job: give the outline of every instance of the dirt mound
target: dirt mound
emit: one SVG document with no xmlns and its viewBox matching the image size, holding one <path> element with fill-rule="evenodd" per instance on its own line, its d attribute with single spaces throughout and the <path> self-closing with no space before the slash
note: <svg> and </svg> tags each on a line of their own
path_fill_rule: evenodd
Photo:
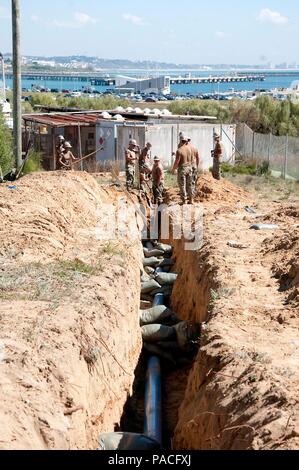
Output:
<svg viewBox="0 0 299 470">
<path fill-rule="evenodd" d="M 299 207 L 296 205 L 289 205 L 291 206 L 280 207 L 271 212 L 264 217 L 263 220 L 265 222 L 286 222 L 286 220 L 291 223 L 292 223 L 292 218 L 295 223 L 299 224 Z"/>
<path fill-rule="evenodd" d="M 299 283 L 299 265 L 298 261 L 299 257 L 299 229 L 287 223 L 286 219 L 283 220 L 285 225 L 282 234 L 265 240 L 263 245 L 263 252 L 265 256 L 272 264 L 272 270 L 275 277 L 279 280 L 282 291 L 290 291 L 285 303 L 299 304 L 299 293 L 298 289 Z M 285 214 L 283 209 L 280 214 Z"/>
<path fill-rule="evenodd" d="M 103 241 L 97 237 L 96 226 L 100 231 L 113 222 L 111 206 L 106 203 L 115 201 L 115 192 L 108 188 L 101 188 L 92 176 L 81 173 L 44 173 L 24 178 L 17 182 L 17 188 L 12 190 L 1 184 L 0 191 L 0 332 L 0 423 L 0 448 L 5 450 L 32 449 L 96 449 L 98 436 L 102 432 L 113 432 L 120 419 L 134 380 L 134 370 L 142 348 L 139 321 L 141 247 L 134 211 L 132 217 L 131 238 Z"/>
<path fill-rule="evenodd" d="M 8 186 L 0 185 L 0 237 L 1 241 L 0 256 L 10 254 L 14 258 L 26 260 L 40 260 L 63 256 L 78 242 L 78 232 L 95 232 L 100 216 L 97 210 L 103 203 L 108 201 L 107 195 L 100 187 L 94 178 L 87 174 L 81 173 L 58 173 L 37 174 L 23 178 L 17 184 L 17 189 L 11 190 Z"/>
<path fill-rule="evenodd" d="M 227 180 L 223 179 L 219 181 L 214 179 L 212 176 L 207 174 L 200 177 L 197 182 L 196 189 L 197 193 L 195 198 L 196 202 L 205 202 L 212 201 L 224 203 L 234 203 L 247 201 L 250 199 L 252 199 L 249 194 L 241 188 L 236 186 Z"/>
</svg>

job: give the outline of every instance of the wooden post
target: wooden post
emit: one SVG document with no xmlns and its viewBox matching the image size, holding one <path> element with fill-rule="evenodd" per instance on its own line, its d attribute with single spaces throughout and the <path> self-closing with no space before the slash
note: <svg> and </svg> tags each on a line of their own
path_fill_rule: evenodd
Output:
<svg viewBox="0 0 299 470">
<path fill-rule="evenodd" d="M 81 132 L 81 128 L 79 122 L 78 124 L 78 145 L 79 157 L 81 160 L 83 155 L 82 152 L 82 145 Z M 82 172 L 83 170 L 83 162 L 82 160 L 80 164 L 81 170 Z"/>
<path fill-rule="evenodd" d="M 57 163 L 56 146 L 55 134 L 55 130 L 52 126 L 51 132 L 52 136 L 52 145 L 53 163 L 53 170 L 56 171 L 57 167 Z"/>
<path fill-rule="evenodd" d="M 13 125 L 14 147 L 14 155 L 16 168 L 20 168 L 22 164 L 22 121 L 21 98 L 21 63 L 20 40 L 20 15 L 19 0 L 12 0 L 12 31 L 13 53 Z"/>
</svg>

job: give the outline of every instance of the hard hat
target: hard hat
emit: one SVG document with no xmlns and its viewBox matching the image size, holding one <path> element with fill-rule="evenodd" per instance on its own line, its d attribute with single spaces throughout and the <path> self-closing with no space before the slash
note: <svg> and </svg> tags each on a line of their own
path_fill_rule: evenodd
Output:
<svg viewBox="0 0 299 470">
<path fill-rule="evenodd" d="M 137 146 L 137 141 L 133 139 L 132 138 L 129 142 L 129 145 L 133 146 Z"/>
<path fill-rule="evenodd" d="M 71 146 L 70 142 L 65 142 L 64 146 L 66 147 L 64 148 L 72 148 L 72 144 Z"/>
</svg>

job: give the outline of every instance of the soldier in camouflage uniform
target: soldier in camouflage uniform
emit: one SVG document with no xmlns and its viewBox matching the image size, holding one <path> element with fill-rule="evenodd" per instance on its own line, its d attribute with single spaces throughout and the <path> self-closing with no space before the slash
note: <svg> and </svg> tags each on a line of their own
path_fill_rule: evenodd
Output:
<svg viewBox="0 0 299 470">
<path fill-rule="evenodd" d="M 188 195 L 188 203 L 193 205 L 193 181 L 192 177 L 193 173 L 192 169 L 193 157 L 192 151 L 189 145 L 188 138 L 182 134 L 181 138 L 181 142 L 176 154 L 176 159 L 173 168 L 172 173 L 174 174 L 177 169 L 178 171 L 178 182 L 180 189 L 181 196 L 183 204 L 186 204 Z"/>
<path fill-rule="evenodd" d="M 221 179 L 221 169 L 220 171 L 221 164 L 221 160 L 223 153 L 223 147 L 222 143 L 218 134 L 214 134 L 215 146 L 214 150 L 212 152 L 213 163 L 213 167 L 212 174 L 214 179 L 219 180 Z"/>
<path fill-rule="evenodd" d="M 125 154 L 126 162 L 126 183 L 127 189 L 133 189 L 134 187 L 135 179 L 136 167 L 136 163 L 138 159 L 138 152 L 139 148 L 137 144 L 136 140 L 130 140 L 128 149 L 127 149 Z"/>
<path fill-rule="evenodd" d="M 192 153 L 192 180 L 193 190 L 193 194 L 195 197 L 196 189 L 196 184 L 200 167 L 201 161 L 200 163 L 200 158 L 199 151 L 196 147 L 192 145 L 191 140 L 190 138 L 189 141 L 189 145 L 191 149 Z"/>
<path fill-rule="evenodd" d="M 163 168 L 161 162 L 160 158 L 156 156 L 154 159 L 154 164 L 152 172 L 153 191 L 154 199 L 154 204 L 156 204 L 160 205 L 163 203 L 164 185 L 164 179 L 165 177 Z"/>
</svg>

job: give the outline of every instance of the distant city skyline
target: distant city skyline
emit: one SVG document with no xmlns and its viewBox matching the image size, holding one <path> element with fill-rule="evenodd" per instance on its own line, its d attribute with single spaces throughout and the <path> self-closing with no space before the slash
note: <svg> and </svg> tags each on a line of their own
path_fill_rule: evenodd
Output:
<svg viewBox="0 0 299 470">
<path fill-rule="evenodd" d="M 282 1 L 272 0 L 253 0 L 249 3 L 236 0 L 225 1 L 215 0 L 210 4 L 204 1 L 187 0 L 183 3 L 176 0 L 152 0 L 149 4 L 135 0 L 115 0 L 104 5 L 96 0 L 52 0 L 48 2 L 33 0 L 20 0 L 22 23 L 22 55 L 27 56 L 40 56 L 44 57 L 80 55 L 100 57 L 104 59 L 164 62 L 176 64 L 238 64 L 257 65 L 298 64 L 299 58 L 297 45 L 299 34 L 299 3 L 289 0 Z M 11 35 L 10 0 L 1 0 L 0 11 L 0 52 L 11 52 Z"/>
</svg>

